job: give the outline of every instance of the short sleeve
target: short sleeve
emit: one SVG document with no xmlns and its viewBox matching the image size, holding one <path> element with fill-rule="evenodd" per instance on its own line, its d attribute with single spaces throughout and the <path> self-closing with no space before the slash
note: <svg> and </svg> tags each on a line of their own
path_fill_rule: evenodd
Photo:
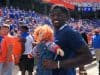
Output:
<svg viewBox="0 0 100 75">
<path fill-rule="evenodd" d="M 69 40 L 68 44 L 69 42 L 69 47 L 73 50 L 77 50 L 81 47 L 86 45 L 86 43 L 84 39 L 82 37 L 80 33 L 76 32 L 72 32 L 71 34 L 70 32 Z"/>
</svg>

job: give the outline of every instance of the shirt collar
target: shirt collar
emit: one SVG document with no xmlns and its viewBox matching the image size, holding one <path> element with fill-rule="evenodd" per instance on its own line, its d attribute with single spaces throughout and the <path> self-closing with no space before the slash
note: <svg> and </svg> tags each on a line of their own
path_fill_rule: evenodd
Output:
<svg viewBox="0 0 100 75">
<path fill-rule="evenodd" d="M 64 29 L 67 25 L 68 24 L 66 24 L 62 25 L 59 29 L 60 30 Z"/>
</svg>

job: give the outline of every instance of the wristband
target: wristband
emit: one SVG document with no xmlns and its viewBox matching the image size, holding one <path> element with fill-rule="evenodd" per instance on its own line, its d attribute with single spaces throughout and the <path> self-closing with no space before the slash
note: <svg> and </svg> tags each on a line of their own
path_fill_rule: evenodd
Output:
<svg viewBox="0 0 100 75">
<path fill-rule="evenodd" d="M 57 64 L 58 70 L 60 67 L 60 61 L 58 61 Z"/>
</svg>

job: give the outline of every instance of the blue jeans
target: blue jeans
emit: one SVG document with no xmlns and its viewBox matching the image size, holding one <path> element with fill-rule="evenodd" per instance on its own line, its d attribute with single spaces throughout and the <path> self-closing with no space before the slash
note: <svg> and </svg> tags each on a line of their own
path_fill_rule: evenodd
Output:
<svg viewBox="0 0 100 75">
<path fill-rule="evenodd" d="M 12 62 L 8 62 L 7 64 L 3 63 L 2 74 L 3 75 L 12 75 L 12 74 L 14 67 L 14 63 Z"/>
</svg>

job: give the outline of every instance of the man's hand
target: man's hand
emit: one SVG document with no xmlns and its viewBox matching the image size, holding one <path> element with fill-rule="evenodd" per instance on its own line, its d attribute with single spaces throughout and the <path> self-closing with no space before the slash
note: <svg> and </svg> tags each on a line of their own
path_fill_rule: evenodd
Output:
<svg viewBox="0 0 100 75">
<path fill-rule="evenodd" d="M 58 68 L 57 63 L 57 62 L 53 60 L 45 59 L 42 64 L 44 65 L 42 66 L 46 69 L 54 69 Z"/>
<path fill-rule="evenodd" d="M 26 56 L 30 59 L 33 58 L 32 54 L 28 54 L 28 56 Z"/>
</svg>

